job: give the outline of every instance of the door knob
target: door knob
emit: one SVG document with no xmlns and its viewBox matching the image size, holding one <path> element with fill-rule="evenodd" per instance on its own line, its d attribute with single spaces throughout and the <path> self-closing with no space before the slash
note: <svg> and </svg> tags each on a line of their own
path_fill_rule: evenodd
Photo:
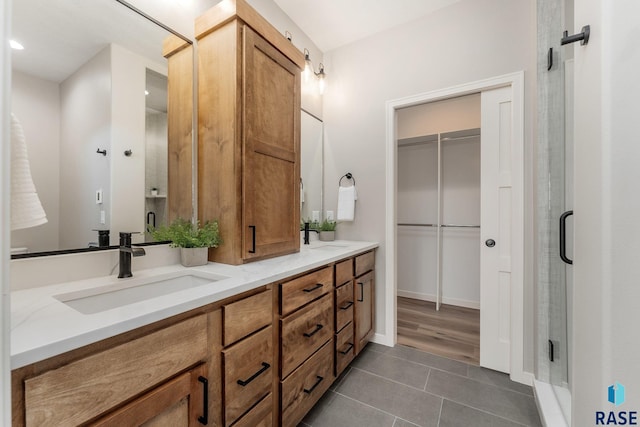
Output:
<svg viewBox="0 0 640 427">
<path fill-rule="evenodd" d="M 485 241 L 485 245 L 490 248 L 495 246 L 496 243 L 495 240 L 491 239 L 489 239 Z"/>
</svg>

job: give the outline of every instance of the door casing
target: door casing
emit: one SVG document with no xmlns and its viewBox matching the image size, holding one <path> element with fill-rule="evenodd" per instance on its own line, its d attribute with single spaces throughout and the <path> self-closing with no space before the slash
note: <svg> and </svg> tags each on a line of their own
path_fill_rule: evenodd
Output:
<svg viewBox="0 0 640 427">
<path fill-rule="evenodd" d="M 397 156 L 396 136 L 397 132 L 396 111 L 398 109 L 507 86 L 511 87 L 513 107 L 512 114 L 512 159 L 513 163 L 512 190 L 512 230 L 513 236 L 511 252 L 512 284 L 510 300 L 511 304 L 510 375 L 512 380 L 529 385 L 533 383 L 533 374 L 524 370 L 524 71 L 517 72 L 389 101 L 386 104 L 386 205 L 385 244 L 387 248 L 385 258 L 385 330 L 374 337 L 375 342 L 391 346 L 397 343 L 397 273 L 396 269 L 397 251 L 397 234 L 396 230 L 397 214 L 397 182 L 396 178 Z"/>
</svg>

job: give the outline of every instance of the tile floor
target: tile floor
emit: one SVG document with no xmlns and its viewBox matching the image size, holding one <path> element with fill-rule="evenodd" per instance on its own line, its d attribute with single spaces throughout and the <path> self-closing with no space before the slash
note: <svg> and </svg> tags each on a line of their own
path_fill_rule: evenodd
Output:
<svg viewBox="0 0 640 427">
<path fill-rule="evenodd" d="M 531 387 L 510 381 L 507 375 L 403 346 L 392 348 L 370 343 L 303 420 L 299 427 L 405 427 L 414 426 L 437 427 L 504 427 L 541 426 Z"/>
</svg>

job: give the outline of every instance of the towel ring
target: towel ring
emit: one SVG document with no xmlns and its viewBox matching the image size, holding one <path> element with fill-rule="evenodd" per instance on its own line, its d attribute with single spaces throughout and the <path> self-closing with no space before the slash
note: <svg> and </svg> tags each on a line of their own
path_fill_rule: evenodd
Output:
<svg viewBox="0 0 640 427">
<path fill-rule="evenodd" d="M 356 182 L 355 179 L 352 174 L 348 172 L 340 178 L 339 182 L 339 186 L 341 186 L 341 185 L 343 178 L 347 178 L 348 180 L 352 180 L 355 187 Z"/>
</svg>

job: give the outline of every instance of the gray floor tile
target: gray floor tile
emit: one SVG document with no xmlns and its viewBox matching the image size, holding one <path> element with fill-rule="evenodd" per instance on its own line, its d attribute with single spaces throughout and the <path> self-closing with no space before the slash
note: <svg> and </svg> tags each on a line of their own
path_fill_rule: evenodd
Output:
<svg viewBox="0 0 640 427">
<path fill-rule="evenodd" d="M 337 388 L 337 392 L 416 424 L 427 427 L 436 427 L 442 400 L 438 397 L 417 389 L 394 382 L 355 368 L 353 368 Z"/>
<path fill-rule="evenodd" d="M 344 370 L 334 381 L 330 387 L 329 390 L 334 391 L 340 383 L 348 373 L 351 368 L 349 364 Z"/>
<path fill-rule="evenodd" d="M 522 424 L 517 423 L 501 418 L 495 416 L 445 399 L 443 403 L 441 414 L 439 427 L 522 427 Z"/>
<path fill-rule="evenodd" d="M 473 379 L 500 387 L 506 388 L 515 391 L 533 396 L 533 388 L 510 380 L 509 375 L 500 372 L 477 366 L 469 366 L 469 371 L 468 376 Z"/>
<path fill-rule="evenodd" d="M 344 396 L 329 391 L 328 394 L 335 395 L 323 403 L 321 410 L 310 416 L 306 417 L 304 422 L 312 427 L 392 427 L 395 420 L 394 416 Z"/>
<path fill-rule="evenodd" d="M 432 393 L 462 404 L 485 411 L 500 417 L 527 425 L 540 426 L 540 420 L 533 397 L 488 384 L 440 371 L 432 370 L 429 377 L 426 390 Z"/>
<path fill-rule="evenodd" d="M 428 353 L 405 346 L 396 345 L 395 347 L 388 349 L 385 353 L 386 355 L 401 358 L 413 362 L 425 365 L 431 367 L 465 376 L 467 375 L 468 367 L 466 363 L 461 362 Z"/>
<path fill-rule="evenodd" d="M 393 427 L 416 427 L 417 425 L 409 422 L 400 418 L 396 418 L 395 422 L 393 425 Z"/>
<path fill-rule="evenodd" d="M 392 347 L 386 346 L 380 344 L 369 342 L 363 351 L 375 351 L 380 353 L 384 353 L 392 349 Z"/>
<path fill-rule="evenodd" d="M 351 366 L 358 368 L 395 381 L 420 389 L 424 389 L 429 371 L 429 368 L 423 365 L 390 356 L 384 353 L 380 353 L 373 351 L 362 352 L 356 360 L 352 362 Z"/>
<path fill-rule="evenodd" d="M 315 421 L 320 415 L 325 408 L 330 405 L 332 401 L 336 398 L 337 394 L 331 391 L 327 391 L 305 416 L 301 422 L 309 426 L 313 426 Z"/>
</svg>

